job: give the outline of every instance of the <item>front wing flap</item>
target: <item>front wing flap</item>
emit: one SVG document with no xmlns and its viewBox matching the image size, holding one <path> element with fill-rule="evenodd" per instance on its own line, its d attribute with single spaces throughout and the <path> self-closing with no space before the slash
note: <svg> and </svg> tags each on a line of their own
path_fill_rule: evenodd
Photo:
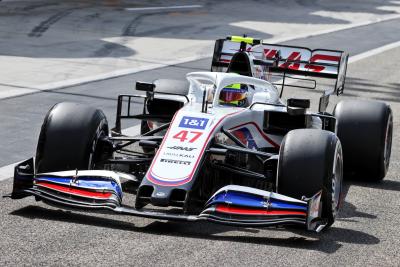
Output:
<svg viewBox="0 0 400 267">
<path fill-rule="evenodd" d="M 248 226 L 262 226 L 288 224 L 300 224 L 305 225 L 308 230 L 316 230 L 320 231 L 325 225 L 324 221 L 320 218 L 321 210 L 321 191 L 309 199 L 299 200 L 276 193 L 243 186 L 229 185 L 222 188 L 215 193 L 207 203 L 205 209 L 199 216 L 220 222 Z"/>
</svg>

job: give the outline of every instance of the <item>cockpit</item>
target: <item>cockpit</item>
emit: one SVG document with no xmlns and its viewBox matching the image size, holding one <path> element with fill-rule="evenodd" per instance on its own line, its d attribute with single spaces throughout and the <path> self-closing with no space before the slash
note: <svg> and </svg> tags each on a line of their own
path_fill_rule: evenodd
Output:
<svg viewBox="0 0 400 267">
<path fill-rule="evenodd" d="M 187 77 L 190 83 L 190 95 L 194 96 L 193 101 L 199 103 L 207 103 L 213 106 L 247 107 L 248 107 L 254 102 L 275 103 L 279 102 L 279 95 L 276 87 L 266 81 L 255 78 L 234 73 L 202 72 L 195 72 L 187 74 Z"/>
</svg>

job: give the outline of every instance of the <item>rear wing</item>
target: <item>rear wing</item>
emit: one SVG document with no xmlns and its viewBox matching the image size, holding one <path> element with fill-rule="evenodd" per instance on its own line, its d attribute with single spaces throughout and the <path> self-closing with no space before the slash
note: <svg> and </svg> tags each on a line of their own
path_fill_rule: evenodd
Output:
<svg viewBox="0 0 400 267">
<path fill-rule="evenodd" d="M 261 40 L 247 37 L 232 36 L 225 39 L 218 39 L 215 44 L 211 70 L 225 72 L 233 55 L 239 51 L 246 51 L 252 53 L 257 60 L 253 61 L 255 65 L 258 62 L 271 62 L 267 70 L 271 74 L 280 74 L 283 78 L 282 88 L 284 85 L 284 80 L 287 74 L 299 76 L 318 77 L 332 79 L 336 79 L 334 91 L 329 93 L 342 94 L 344 89 L 346 72 L 347 68 L 348 54 L 342 51 L 337 50 L 319 49 L 311 49 L 304 47 L 291 46 L 265 43 Z"/>
</svg>

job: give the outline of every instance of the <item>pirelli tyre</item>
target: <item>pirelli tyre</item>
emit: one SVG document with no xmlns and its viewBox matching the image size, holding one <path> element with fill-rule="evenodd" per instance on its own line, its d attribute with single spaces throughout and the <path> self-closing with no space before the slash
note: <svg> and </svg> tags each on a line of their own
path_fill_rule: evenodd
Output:
<svg viewBox="0 0 400 267">
<path fill-rule="evenodd" d="M 328 226 L 333 223 L 341 205 L 342 197 L 343 165 L 343 160 L 341 144 L 339 140 L 335 134 L 328 131 L 316 129 L 297 129 L 289 132 L 285 137 L 281 145 L 279 155 L 277 179 L 276 184 L 278 193 L 299 199 L 303 197 L 309 198 L 313 196 L 322 189 L 322 210 L 321 217 L 327 221 Z"/>
<path fill-rule="evenodd" d="M 344 158 L 344 170 L 347 177 L 352 177 L 366 181 L 377 181 L 381 180 L 385 177 L 389 167 L 391 153 L 393 126 L 393 118 L 390 106 L 382 102 L 363 100 L 346 100 L 338 103 L 333 111 L 336 118 L 336 133 L 342 143 Z"/>
<path fill-rule="evenodd" d="M 71 170 L 82 170 L 93 169 L 101 157 L 102 151 L 99 141 L 102 137 L 108 135 L 108 124 L 105 115 L 101 110 L 76 103 L 62 102 L 53 106 L 47 114 L 44 120 L 39 137 L 36 154 L 36 169 L 37 173 Z"/>
</svg>

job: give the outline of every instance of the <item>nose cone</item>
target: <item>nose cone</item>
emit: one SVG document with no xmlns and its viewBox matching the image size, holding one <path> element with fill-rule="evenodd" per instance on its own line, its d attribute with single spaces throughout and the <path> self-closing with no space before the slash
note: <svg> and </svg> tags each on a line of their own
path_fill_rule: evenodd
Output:
<svg viewBox="0 0 400 267">
<path fill-rule="evenodd" d="M 169 187 L 161 186 L 145 183 L 140 186 L 137 195 L 135 208 L 139 209 L 143 207 L 148 204 L 155 206 L 168 207 L 166 206 L 183 207 L 185 202 L 187 198 L 187 193 L 189 188 L 186 184 L 184 187 L 175 188 L 177 187 Z"/>
</svg>

